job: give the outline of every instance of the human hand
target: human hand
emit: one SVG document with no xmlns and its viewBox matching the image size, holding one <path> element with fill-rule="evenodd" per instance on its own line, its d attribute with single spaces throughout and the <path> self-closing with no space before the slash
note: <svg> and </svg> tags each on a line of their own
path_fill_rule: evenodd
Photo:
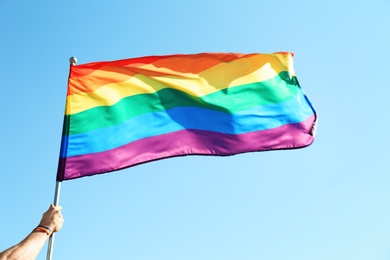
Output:
<svg viewBox="0 0 390 260">
<path fill-rule="evenodd" d="M 39 225 L 45 226 L 50 228 L 53 232 L 55 232 L 59 231 L 62 227 L 64 221 L 61 213 L 62 207 L 60 206 L 54 206 L 52 203 L 49 208 L 43 215 Z"/>
</svg>

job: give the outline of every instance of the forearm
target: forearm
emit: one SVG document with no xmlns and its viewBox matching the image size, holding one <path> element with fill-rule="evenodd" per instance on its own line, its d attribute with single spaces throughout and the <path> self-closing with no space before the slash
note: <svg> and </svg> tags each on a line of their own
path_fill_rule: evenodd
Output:
<svg viewBox="0 0 390 260">
<path fill-rule="evenodd" d="M 61 212 L 62 207 L 51 204 L 48 210 L 44 213 L 40 222 L 39 226 L 22 241 L 18 244 L 0 253 L 0 260 L 34 260 L 37 256 L 45 243 L 51 234 L 58 231 L 62 228 L 63 222 L 63 218 Z"/>
<path fill-rule="evenodd" d="M 34 231 L 29 234 L 26 238 L 17 245 L 6 250 L 0 254 L 0 260 L 34 260 L 37 256 L 40 251 L 47 240 L 49 235 L 44 232 L 38 232 Z"/>
</svg>

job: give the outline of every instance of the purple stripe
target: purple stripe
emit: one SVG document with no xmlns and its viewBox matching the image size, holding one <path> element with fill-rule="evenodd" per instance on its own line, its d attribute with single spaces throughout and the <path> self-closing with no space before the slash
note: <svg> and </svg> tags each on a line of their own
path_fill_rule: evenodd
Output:
<svg viewBox="0 0 390 260">
<path fill-rule="evenodd" d="M 316 117 L 317 116 L 313 115 L 301 123 L 289 124 L 277 128 L 236 135 L 197 130 L 184 130 L 139 140 L 109 151 L 65 158 L 60 158 L 60 166 L 57 180 L 60 181 L 98 174 L 117 170 L 143 163 L 165 158 L 186 155 L 214 155 L 225 156 L 248 152 L 300 148 L 310 145 L 314 139 L 312 132 Z"/>
</svg>

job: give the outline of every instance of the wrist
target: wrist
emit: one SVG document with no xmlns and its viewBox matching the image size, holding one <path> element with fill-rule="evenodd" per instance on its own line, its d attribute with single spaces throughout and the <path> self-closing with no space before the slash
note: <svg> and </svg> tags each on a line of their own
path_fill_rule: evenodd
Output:
<svg viewBox="0 0 390 260">
<path fill-rule="evenodd" d="M 48 221 L 40 221 L 38 227 L 40 226 L 43 227 L 47 228 L 51 230 L 51 233 L 53 233 L 57 230 L 56 229 L 55 223 Z"/>
<path fill-rule="evenodd" d="M 53 232 L 53 230 L 49 227 L 45 225 L 41 225 L 37 226 L 34 230 L 36 232 L 41 232 L 46 233 L 49 237 Z"/>
</svg>

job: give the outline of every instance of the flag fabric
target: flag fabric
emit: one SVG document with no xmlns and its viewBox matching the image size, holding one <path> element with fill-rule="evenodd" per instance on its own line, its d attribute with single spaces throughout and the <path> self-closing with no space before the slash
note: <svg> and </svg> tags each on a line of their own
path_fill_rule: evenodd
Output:
<svg viewBox="0 0 390 260">
<path fill-rule="evenodd" d="M 317 116 L 311 103 L 298 83 L 293 66 L 293 55 L 290 51 L 270 54 L 206 53 L 180 55 L 152 56 L 105 62 L 99 62 L 70 66 L 63 132 L 57 178 L 60 181 L 109 172 L 143 163 L 165 158 L 187 155 L 212 155 L 225 156 L 248 152 L 300 148 L 310 145 L 314 139 L 314 128 Z"/>
</svg>

